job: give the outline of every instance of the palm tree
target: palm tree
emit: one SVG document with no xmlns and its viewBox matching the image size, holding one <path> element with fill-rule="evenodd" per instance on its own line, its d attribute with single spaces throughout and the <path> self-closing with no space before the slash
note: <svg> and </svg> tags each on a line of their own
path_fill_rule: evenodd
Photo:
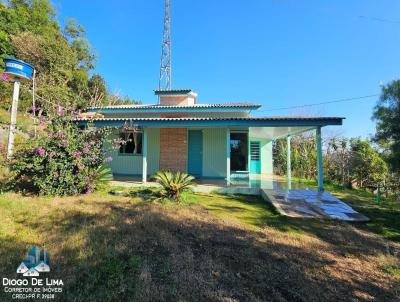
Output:
<svg viewBox="0 0 400 302">
<path fill-rule="evenodd" d="M 181 200 L 181 196 L 182 192 L 187 191 L 190 186 L 194 184 L 192 180 L 196 179 L 192 176 L 182 172 L 173 173 L 169 171 L 159 171 L 153 176 L 156 181 L 162 186 L 161 195 L 162 196 L 179 202 Z"/>
</svg>

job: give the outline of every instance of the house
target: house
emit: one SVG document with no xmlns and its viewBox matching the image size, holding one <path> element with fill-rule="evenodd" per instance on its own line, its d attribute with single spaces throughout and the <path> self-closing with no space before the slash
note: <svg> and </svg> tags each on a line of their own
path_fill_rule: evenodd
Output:
<svg viewBox="0 0 400 302">
<path fill-rule="evenodd" d="M 290 136 L 314 129 L 317 135 L 319 182 L 320 189 L 323 190 L 321 131 L 322 127 L 330 125 L 342 125 L 343 118 L 337 117 L 255 117 L 251 114 L 259 109 L 260 105 L 248 103 L 204 104 L 197 103 L 197 95 L 192 89 L 181 89 L 177 90 L 156 90 L 155 94 L 159 97 L 159 103 L 152 105 L 125 105 L 88 108 L 89 113 L 78 118 L 78 123 L 83 126 L 90 122 L 96 127 L 109 126 L 116 127 L 112 135 L 125 143 L 118 149 L 109 153 L 113 160 L 109 163 L 114 176 L 140 176 L 144 183 L 149 177 L 159 170 L 184 171 L 198 178 L 225 179 L 229 185 L 232 178 L 273 173 L 272 141 L 279 138 L 287 138 L 290 146 Z M 290 178 L 290 166 L 287 174 Z"/>
<path fill-rule="evenodd" d="M 39 276 L 39 272 L 34 268 L 31 268 L 22 275 L 25 277 L 35 277 Z"/>
<path fill-rule="evenodd" d="M 17 273 L 22 274 L 26 273 L 29 269 L 24 262 L 20 262 L 22 263 L 18 266 L 17 271 Z"/>
<path fill-rule="evenodd" d="M 39 272 L 39 273 L 44 272 L 50 272 L 50 268 L 48 264 L 46 262 L 42 261 L 41 261 L 35 266 L 35 270 Z"/>
<path fill-rule="evenodd" d="M 22 276 L 39 276 L 39 272 L 49 272 L 50 270 L 49 262 L 49 258 L 44 246 L 43 246 L 42 250 L 36 245 L 29 249 L 27 255 L 18 267 L 16 272 L 24 275 Z"/>
</svg>

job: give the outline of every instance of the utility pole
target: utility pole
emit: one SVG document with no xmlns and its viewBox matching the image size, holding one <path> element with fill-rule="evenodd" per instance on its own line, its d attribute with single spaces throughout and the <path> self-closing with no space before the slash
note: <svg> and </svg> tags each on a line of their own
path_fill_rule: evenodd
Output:
<svg viewBox="0 0 400 302">
<path fill-rule="evenodd" d="M 165 6 L 164 27 L 162 41 L 161 57 L 160 64 L 159 89 L 163 89 L 170 90 L 171 88 L 171 45 L 170 22 L 170 0 L 165 0 Z"/>
<path fill-rule="evenodd" d="M 9 134 L 7 153 L 7 159 L 11 159 L 13 153 L 13 149 L 15 137 L 16 123 L 17 118 L 18 100 L 19 98 L 20 82 L 18 78 L 14 83 L 13 96 L 12 101 L 11 116 Z"/>
</svg>

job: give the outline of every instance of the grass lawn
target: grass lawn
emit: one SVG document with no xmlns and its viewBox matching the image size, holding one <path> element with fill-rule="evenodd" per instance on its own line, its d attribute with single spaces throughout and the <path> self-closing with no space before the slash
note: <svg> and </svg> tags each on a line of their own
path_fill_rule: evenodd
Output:
<svg viewBox="0 0 400 302">
<path fill-rule="evenodd" d="M 33 128 L 34 126 L 32 118 L 26 114 L 22 112 L 18 112 L 17 119 L 17 129 L 18 129 L 26 133 L 27 132 L 34 129 Z M 10 111 L 0 108 L 0 125 L 8 127 L 10 122 Z"/>
<path fill-rule="evenodd" d="M 50 278 L 61 278 L 64 283 L 63 293 L 56 295 L 60 301 L 324 301 L 398 301 L 400 295 L 399 240 L 400 228 L 395 216 L 399 214 L 399 204 L 386 203 L 377 206 L 370 197 L 343 190 L 343 198 L 372 219 L 370 223 L 357 224 L 313 219 L 293 219 L 280 216 L 267 204 L 257 197 L 188 194 L 182 204 L 150 202 L 146 194 L 138 193 L 131 197 L 114 196 L 103 192 L 83 196 L 63 198 L 28 197 L 12 193 L 0 194 L 0 277 L 16 278 L 15 270 L 31 245 L 45 243 L 51 258 Z M 10 301 L 9 294 L 0 291 L 0 301 Z"/>
</svg>

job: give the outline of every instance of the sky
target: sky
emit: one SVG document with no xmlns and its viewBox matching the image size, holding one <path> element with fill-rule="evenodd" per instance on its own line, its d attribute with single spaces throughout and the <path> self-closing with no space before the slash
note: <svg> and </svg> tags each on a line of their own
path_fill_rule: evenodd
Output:
<svg viewBox="0 0 400 302">
<path fill-rule="evenodd" d="M 276 109 L 379 94 L 382 85 L 400 77 L 400 1 L 396 0 L 303 0 L 201 0 L 171 0 L 172 70 L 172 89 L 190 88 L 199 93 L 199 103 L 250 102 L 263 105 L 257 116 L 317 115 L 345 117 L 344 126 L 327 128 L 325 134 L 368 137 L 375 132 L 375 123 L 371 119 L 373 109 L 380 96 L 309 107 L 280 110 Z M 164 0 L 98 0 L 94 1 L 70 0 L 53 0 L 60 22 L 64 23 L 67 18 L 72 17 L 85 27 L 87 36 L 97 56 L 96 71 L 105 77 L 109 90 L 122 96 L 127 95 L 144 103 L 156 103 L 157 99 L 153 92 L 158 86 L 158 82 L 164 10 Z"/>
</svg>

